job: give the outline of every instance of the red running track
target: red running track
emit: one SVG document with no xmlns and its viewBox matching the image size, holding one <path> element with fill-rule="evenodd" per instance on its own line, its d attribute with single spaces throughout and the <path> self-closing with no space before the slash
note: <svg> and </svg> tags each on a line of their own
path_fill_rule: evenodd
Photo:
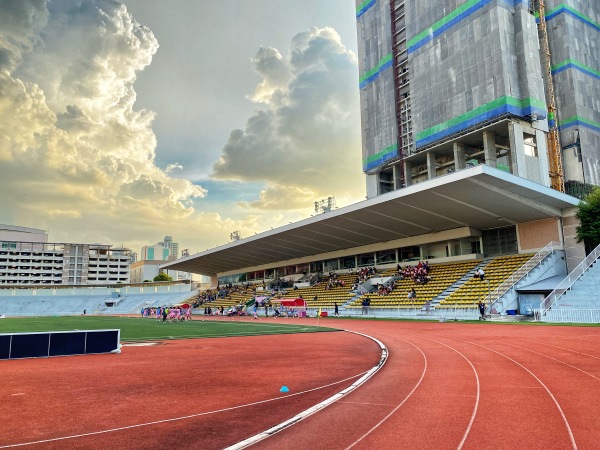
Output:
<svg viewBox="0 0 600 450">
<path fill-rule="evenodd" d="M 153 347 L 126 347 L 122 354 L 1 362 L 0 415 L 3 425 L 0 447 L 42 440 L 25 448 L 157 448 L 224 448 L 263 431 L 346 388 L 379 360 L 379 346 L 366 338 L 350 333 L 332 332 L 319 334 L 176 341 Z M 320 323 L 368 334 L 382 341 L 390 349 L 387 363 L 366 383 L 327 408 L 258 443 L 251 448 L 288 449 L 395 449 L 399 448 L 482 449 L 590 449 L 599 447 L 600 377 L 600 328 L 491 324 L 433 323 L 329 319 Z M 291 387 L 291 396 L 282 395 L 278 390 L 283 383 Z"/>
</svg>

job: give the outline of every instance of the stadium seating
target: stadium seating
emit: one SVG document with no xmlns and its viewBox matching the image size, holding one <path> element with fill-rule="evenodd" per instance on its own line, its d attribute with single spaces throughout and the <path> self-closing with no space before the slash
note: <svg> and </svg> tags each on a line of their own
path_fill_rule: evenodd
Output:
<svg viewBox="0 0 600 450">
<path fill-rule="evenodd" d="M 477 308 L 477 303 L 481 300 L 485 300 L 488 295 L 504 281 L 510 277 L 515 271 L 529 260 L 534 255 L 530 254 L 514 255 L 497 257 L 486 264 L 482 264 L 485 274 L 483 282 L 477 278 L 471 277 L 461 286 L 441 301 L 436 307 L 439 308 L 453 308 L 457 307 L 466 308 Z"/>
<path fill-rule="evenodd" d="M 429 274 L 432 280 L 424 284 L 418 284 L 409 278 L 402 279 L 397 281 L 395 289 L 387 295 L 379 296 L 376 292 L 367 294 L 359 297 L 346 307 L 351 308 L 360 308 L 363 300 L 366 295 L 370 298 L 370 308 L 421 308 L 427 301 L 431 301 L 452 285 L 481 262 L 477 260 L 471 260 L 452 263 L 431 264 Z M 407 299 L 408 293 L 414 288 L 417 294 L 415 299 Z"/>
<path fill-rule="evenodd" d="M 136 294 L 117 297 L 102 295 L 71 295 L 65 296 L 53 295 L 43 296 L 39 289 L 36 296 L 13 296 L 0 298 L 0 313 L 9 316 L 37 316 L 60 315 L 76 315 L 83 314 L 84 309 L 89 314 L 139 314 L 143 307 L 174 305 L 189 301 L 191 296 L 196 294 L 191 292 Z M 107 307 L 107 303 L 116 305 Z"/>
</svg>

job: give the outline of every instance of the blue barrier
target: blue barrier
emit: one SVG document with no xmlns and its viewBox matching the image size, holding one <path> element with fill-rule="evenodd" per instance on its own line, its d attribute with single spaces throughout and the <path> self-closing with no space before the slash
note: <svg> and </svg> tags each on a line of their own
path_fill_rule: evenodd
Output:
<svg viewBox="0 0 600 450">
<path fill-rule="evenodd" d="M 15 359 L 60 356 L 107 353 L 120 353 L 120 329 L 110 330 L 84 330 L 28 333 L 10 333 L 0 334 L 0 359 Z"/>
</svg>

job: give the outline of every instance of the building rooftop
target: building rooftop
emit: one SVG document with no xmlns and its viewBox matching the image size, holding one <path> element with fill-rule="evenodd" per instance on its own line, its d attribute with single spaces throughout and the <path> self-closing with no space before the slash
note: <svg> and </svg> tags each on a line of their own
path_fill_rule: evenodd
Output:
<svg viewBox="0 0 600 450">
<path fill-rule="evenodd" d="M 561 218 L 564 210 L 578 206 L 578 199 L 533 182 L 484 165 L 480 165 L 417 184 L 339 209 L 233 242 L 164 264 L 161 268 L 206 274 L 217 274 L 321 254 L 464 227 L 484 230 L 549 218 Z"/>
</svg>

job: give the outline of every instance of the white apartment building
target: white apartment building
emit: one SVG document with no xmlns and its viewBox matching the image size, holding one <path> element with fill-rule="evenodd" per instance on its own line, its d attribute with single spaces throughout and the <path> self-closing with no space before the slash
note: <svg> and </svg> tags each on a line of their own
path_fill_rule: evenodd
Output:
<svg viewBox="0 0 600 450">
<path fill-rule="evenodd" d="M 0 286 L 61 285 L 91 285 L 125 283 L 130 283 L 130 250 L 125 248 L 114 248 L 110 245 L 98 244 L 47 243 L 47 233 L 42 230 L 5 225 L 0 225 Z M 24 240 L 31 236 L 43 237 L 39 239 Z M 19 241 L 19 237 L 25 238 Z"/>
</svg>

